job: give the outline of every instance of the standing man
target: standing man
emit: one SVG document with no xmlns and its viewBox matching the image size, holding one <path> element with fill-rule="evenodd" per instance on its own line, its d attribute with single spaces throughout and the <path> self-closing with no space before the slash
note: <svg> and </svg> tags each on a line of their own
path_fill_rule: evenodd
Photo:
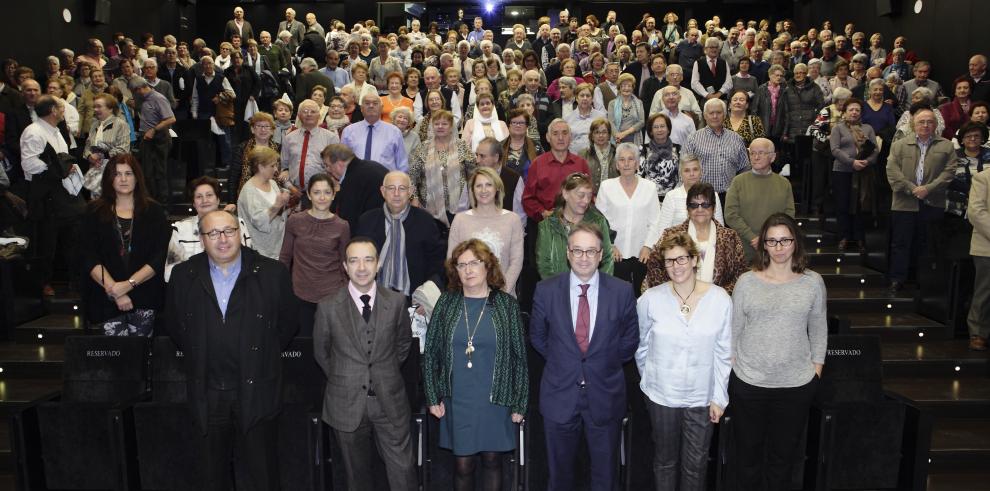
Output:
<svg viewBox="0 0 990 491">
<path fill-rule="evenodd" d="M 289 53 L 282 46 L 273 43 L 271 34 L 267 31 L 262 31 L 259 36 L 258 51 L 265 60 L 264 66 L 273 73 L 276 77 L 281 70 L 289 67 Z M 295 46 L 292 46 L 290 52 L 295 53 Z"/>
<path fill-rule="evenodd" d="M 378 252 L 372 240 L 366 237 L 354 237 L 346 247 L 343 265 L 350 279 L 346 288 L 320 302 L 317 310 L 313 338 L 315 359 L 330 382 L 326 386 L 322 418 L 331 427 L 340 446 L 349 490 L 370 491 L 374 488 L 373 470 L 374 450 L 371 440 L 373 434 L 386 469 L 390 490 L 413 491 L 418 485 L 414 469 L 414 458 L 410 433 L 410 409 L 400 368 L 407 356 L 412 342 L 410 318 L 405 309 L 405 296 L 377 284 Z"/>
<path fill-rule="evenodd" d="M 560 192 L 560 185 L 570 173 L 579 172 L 590 175 L 590 171 L 586 160 L 570 152 L 569 148 L 571 141 L 570 127 L 564 119 L 557 118 L 550 123 L 547 136 L 551 150 L 542 154 L 534 159 L 529 169 L 522 197 L 524 210 L 533 223 L 532 235 L 535 236 L 535 224 L 553 213 L 557 196 Z"/>
<path fill-rule="evenodd" d="M 733 179 L 727 193 L 724 208 L 725 225 L 735 230 L 741 239 L 747 260 L 752 261 L 755 257 L 761 228 L 768 217 L 776 213 L 784 213 L 792 217 L 796 214 L 792 188 L 789 179 L 773 172 L 771 165 L 776 156 L 775 147 L 772 141 L 766 138 L 755 138 L 749 148 L 751 171 L 738 174 Z"/>
<path fill-rule="evenodd" d="M 234 8 L 234 18 L 227 22 L 224 31 L 223 40 L 229 42 L 235 34 L 240 36 L 242 40 L 250 39 L 254 39 L 254 33 L 251 24 L 244 19 L 244 11 L 242 7 L 238 6 Z"/>
<path fill-rule="evenodd" d="M 287 46 L 290 53 L 295 53 L 296 48 L 302 43 L 303 37 L 306 31 L 306 26 L 301 22 L 296 19 L 296 11 L 292 8 L 287 8 L 285 12 L 285 19 L 279 23 L 277 33 L 287 31 L 292 35 Z"/>
<path fill-rule="evenodd" d="M 231 460 L 236 464 L 248 490 L 279 489 L 276 448 L 277 416 L 281 408 L 282 351 L 291 341 L 297 327 L 296 304 L 288 271 L 284 265 L 241 246 L 237 217 L 219 209 L 201 218 L 199 234 L 205 251 L 174 267 L 170 278 L 167 301 L 168 332 L 179 349 L 183 350 L 189 382 L 187 386 L 190 410 L 206 449 L 206 477 L 208 490 L 231 490 Z"/>
<path fill-rule="evenodd" d="M 301 125 L 298 129 L 283 136 L 280 161 L 282 170 L 280 176 L 282 180 L 287 180 L 297 189 L 302 191 L 305 198 L 306 182 L 316 174 L 325 172 L 321 157 L 321 153 L 328 145 L 341 143 L 337 133 L 320 127 L 320 109 L 318 103 L 310 99 L 306 99 L 299 104 L 298 113 Z"/>
<path fill-rule="evenodd" d="M 377 162 L 389 170 L 396 170 L 404 172 L 408 171 L 408 157 L 406 153 L 402 132 L 394 125 L 381 121 L 382 102 L 378 94 L 366 94 L 361 104 L 361 110 L 364 117 L 363 121 L 353 123 L 344 128 L 341 140 L 344 144 L 350 147 L 354 153 L 364 159 Z"/>
<path fill-rule="evenodd" d="M 475 17 L 473 21 L 473 25 L 474 29 L 468 34 L 466 39 L 471 45 L 473 47 L 477 46 L 484 38 L 483 21 L 481 17 Z"/>
<path fill-rule="evenodd" d="M 685 153 L 698 156 L 702 170 L 701 181 L 712 184 L 722 203 L 725 203 L 725 194 L 734 176 L 750 166 L 745 142 L 738 134 L 725 128 L 726 104 L 720 99 L 709 99 L 704 106 L 704 118 L 707 125 L 692 134 L 684 148 Z"/>
<path fill-rule="evenodd" d="M 168 205 L 169 199 L 167 173 L 167 159 L 171 143 L 169 129 L 176 121 L 171 105 L 167 98 L 157 91 L 152 89 L 147 80 L 141 77 L 135 77 L 128 83 L 132 93 L 139 97 L 142 102 L 140 106 L 140 123 L 139 132 L 141 139 L 139 146 L 139 153 L 143 169 L 147 174 L 146 183 L 149 193 L 155 200 L 164 205 Z"/>
<path fill-rule="evenodd" d="M 908 277 L 912 260 L 928 254 L 927 241 L 928 229 L 933 223 L 942 219 L 946 203 L 946 190 L 953 178 L 956 165 L 953 145 L 935 132 L 936 120 L 934 110 L 924 107 L 911 116 L 915 133 L 894 142 L 891 148 L 886 167 L 888 180 L 892 190 L 891 219 L 891 245 L 889 275 L 891 292 L 899 291 Z"/>
<path fill-rule="evenodd" d="M 388 171 L 378 163 L 357 158 L 349 147 L 340 143 L 328 145 L 320 154 L 326 170 L 339 182 L 339 189 L 335 194 L 330 210 L 349 223 L 352 230 L 356 230 L 359 218 L 367 211 L 381 208 L 384 203 L 380 188 Z"/>
<path fill-rule="evenodd" d="M 692 67 L 691 86 L 699 100 L 716 99 L 724 99 L 733 86 L 728 63 L 718 56 L 721 50 L 721 41 L 715 36 L 706 39 L 704 50 L 705 56 L 698 59 Z"/>
<path fill-rule="evenodd" d="M 967 320 L 970 334 L 969 349 L 977 351 L 987 351 L 987 339 L 990 334 L 990 168 L 973 176 L 967 210 L 968 219 L 973 226 L 970 253 L 973 258 L 975 271 L 973 297 Z"/>
<path fill-rule="evenodd" d="M 593 225 L 581 223 L 572 227 L 569 234 L 567 255 L 571 270 L 542 281 L 536 287 L 530 325 L 531 344 L 546 360 L 540 391 L 540 411 L 544 419 L 549 472 L 549 491 L 574 489 L 575 455 L 583 432 L 589 450 L 591 474 L 590 489 L 598 491 L 610 491 L 615 487 L 621 419 L 626 415 L 626 390 L 623 364 L 633 358 L 639 342 L 636 304 L 630 284 L 598 271 L 602 255 L 603 232 Z"/>
<path fill-rule="evenodd" d="M 971 57 L 968 63 L 968 78 L 972 87 L 971 94 L 971 99 L 975 102 L 981 101 L 986 102 L 990 101 L 990 77 L 987 77 L 987 59 L 985 55 L 981 54 L 976 54 Z"/>
</svg>

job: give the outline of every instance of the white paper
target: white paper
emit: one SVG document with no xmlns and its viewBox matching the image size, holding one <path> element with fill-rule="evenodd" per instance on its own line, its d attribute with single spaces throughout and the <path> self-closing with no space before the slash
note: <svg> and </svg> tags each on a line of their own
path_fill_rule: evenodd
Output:
<svg viewBox="0 0 990 491">
<path fill-rule="evenodd" d="M 77 165 L 73 165 L 70 175 L 62 180 L 63 187 L 73 196 L 77 196 L 83 187 L 83 176 Z"/>
</svg>

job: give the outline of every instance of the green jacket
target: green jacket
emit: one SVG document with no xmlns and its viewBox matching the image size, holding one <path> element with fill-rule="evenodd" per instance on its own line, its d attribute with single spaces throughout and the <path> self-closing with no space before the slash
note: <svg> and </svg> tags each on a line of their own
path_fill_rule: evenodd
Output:
<svg viewBox="0 0 990 491">
<path fill-rule="evenodd" d="M 552 215 L 539 223 L 538 230 L 536 251 L 538 271 L 542 280 L 570 269 L 567 257 L 567 240 L 569 231 L 561 219 L 561 211 L 559 207 Z M 603 237 L 602 244 L 602 258 L 599 270 L 604 273 L 612 274 L 614 269 L 612 250 L 612 245 L 609 233 L 610 227 L 606 218 L 592 204 L 583 217 L 582 222 L 596 225 L 601 229 Z"/>
<path fill-rule="evenodd" d="M 518 303 L 511 295 L 493 288 L 488 299 L 488 303 L 496 333 L 495 365 L 490 398 L 491 403 L 509 407 L 515 414 L 525 414 L 527 409 L 529 380 L 523 324 Z M 460 321 L 463 309 L 463 292 L 444 292 L 436 303 L 428 328 L 423 363 L 424 388 L 428 406 L 438 405 L 442 399 L 451 395 L 451 366 L 453 362 L 453 334 Z"/>
</svg>

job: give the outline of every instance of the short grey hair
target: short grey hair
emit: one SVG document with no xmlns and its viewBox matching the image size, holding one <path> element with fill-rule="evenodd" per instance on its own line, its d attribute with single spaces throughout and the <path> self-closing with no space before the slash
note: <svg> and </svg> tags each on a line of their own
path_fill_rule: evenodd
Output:
<svg viewBox="0 0 990 491">
<path fill-rule="evenodd" d="M 706 113 L 712 108 L 716 107 L 715 106 L 723 112 L 726 112 L 726 105 L 724 101 L 717 98 L 713 98 L 706 101 L 704 105 L 703 112 Z"/>
<path fill-rule="evenodd" d="M 300 68 L 314 68 L 314 69 L 318 68 L 318 65 L 316 61 L 311 57 L 305 57 L 300 63 Z"/>
<path fill-rule="evenodd" d="M 911 96 L 912 100 L 916 94 L 920 94 L 925 97 L 926 101 L 930 104 L 933 100 L 933 92 L 929 88 L 925 87 L 918 87 L 912 91 Z"/>
<path fill-rule="evenodd" d="M 566 76 L 558 78 L 558 86 L 566 86 L 573 90 L 577 87 L 576 81 L 573 77 Z"/>
<path fill-rule="evenodd" d="M 146 59 L 145 59 L 142 66 L 147 66 L 149 65 L 153 66 L 157 68 L 158 66 L 156 59 L 154 57 L 150 57 Z"/>
<path fill-rule="evenodd" d="M 854 55 L 851 60 L 853 62 L 859 62 L 864 63 L 864 64 L 868 62 L 868 57 L 866 54 L 862 53 L 857 53 L 859 54 Z"/>
<path fill-rule="evenodd" d="M 877 85 L 881 86 L 885 86 L 885 81 L 880 78 L 876 78 L 871 80 L 868 82 L 868 89 L 872 89 L 873 87 Z"/>
<path fill-rule="evenodd" d="M 128 84 L 128 88 L 133 91 L 137 89 L 146 87 L 150 87 L 150 85 L 146 79 L 142 77 L 136 76 L 131 78 Z"/>
<path fill-rule="evenodd" d="M 712 46 L 721 48 L 721 41 L 716 37 L 712 36 L 712 37 L 707 38 L 705 42 L 705 46 L 706 48 Z"/>
<path fill-rule="evenodd" d="M 615 152 L 616 158 L 623 152 L 628 152 L 638 157 L 640 153 L 640 147 L 632 142 L 624 142 L 617 145 Z"/>
</svg>

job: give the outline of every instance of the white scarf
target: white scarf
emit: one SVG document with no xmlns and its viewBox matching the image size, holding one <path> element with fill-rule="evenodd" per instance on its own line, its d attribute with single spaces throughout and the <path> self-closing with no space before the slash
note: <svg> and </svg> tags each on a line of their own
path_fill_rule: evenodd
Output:
<svg viewBox="0 0 990 491">
<path fill-rule="evenodd" d="M 699 250 L 700 258 L 697 276 L 699 280 L 711 283 L 713 281 L 714 271 L 716 239 L 717 232 L 714 220 L 710 225 L 708 239 L 704 248 Z M 698 238 L 697 234 L 697 230 L 693 222 L 688 219 L 688 234 L 694 242 L 700 246 L 701 242 Z"/>
<path fill-rule="evenodd" d="M 494 108 L 492 109 L 492 113 L 487 119 L 482 115 L 475 105 L 473 116 L 473 123 L 471 147 L 473 152 L 476 150 L 481 140 L 485 138 L 484 125 L 486 124 L 490 125 L 495 137 L 499 142 L 504 141 L 507 136 L 503 131 Z"/>
</svg>

